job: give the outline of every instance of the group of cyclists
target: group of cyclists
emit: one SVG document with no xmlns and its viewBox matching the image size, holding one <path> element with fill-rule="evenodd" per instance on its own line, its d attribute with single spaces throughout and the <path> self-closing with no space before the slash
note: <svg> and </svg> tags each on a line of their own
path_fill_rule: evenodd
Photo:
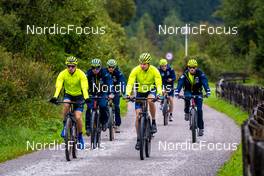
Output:
<svg viewBox="0 0 264 176">
<path fill-rule="evenodd" d="M 134 68 L 129 75 L 127 83 L 124 75 L 119 68 L 116 59 L 111 59 L 107 61 L 107 68 L 103 67 L 100 59 L 96 58 L 91 60 L 91 68 L 85 73 L 78 68 L 77 69 L 78 61 L 74 56 L 67 57 L 65 63 L 67 68 L 60 72 L 56 81 L 56 89 L 53 98 L 49 101 L 56 104 L 60 93 L 64 86 L 64 95 L 63 102 L 69 102 L 73 101 L 79 104 L 74 105 L 74 114 L 76 118 L 78 131 L 78 141 L 82 150 L 85 147 L 82 132 L 82 113 L 84 109 L 83 101 L 87 106 L 85 122 L 86 134 L 90 137 L 91 129 L 90 119 L 91 117 L 91 111 L 93 104 L 93 99 L 89 98 L 91 96 L 98 96 L 103 97 L 98 101 L 100 110 L 100 121 L 102 125 L 102 130 L 106 131 L 109 114 L 108 109 L 108 99 L 112 99 L 115 107 L 115 130 L 118 134 L 120 131 L 121 120 L 120 113 L 120 94 L 128 100 L 134 97 L 140 97 L 149 98 L 148 101 L 149 109 L 152 120 L 151 131 L 153 134 L 157 132 L 156 117 L 156 107 L 154 103 L 151 99 L 156 97 L 161 100 L 163 100 L 165 94 L 169 101 L 169 120 L 173 121 L 173 100 L 174 94 L 177 98 L 183 86 L 184 90 L 184 96 L 193 95 L 202 95 L 202 86 L 204 88 L 208 97 L 210 94 L 210 90 L 206 76 L 198 67 L 198 62 L 194 59 L 190 59 L 187 64 L 187 68 L 183 74 L 178 80 L 177 89 L 174 88 L 174 83 L 176 80 L 176 76 L 175 71 L 171 68 L 166 59 L 161 59 L 159 63 L 159 68 L 157 68 L 151 64 L 151 55 L 148 53 L 142 53 L 139 57 L 139 65 Z M 204 127 L 202 107 L 202 99 L 197 98 L 196 101 L 198 112 L 198 120 L 199 136 L 202 136 L 204 132 Z M 135 125 L 137 133 L 137 140 L 135 149 L 139 151 L 138 121 L 138 117 L 141 110 L 141 104 L 136 101 L 135 106 L 136 118 Z M 188 121 L 188 111 L 190 103 L 186 98 L 184 111 L 185 113 L 185 120 Z M 64 104 L 63 111 L 63 120 L 69 109 L 69 104 Z M 61 137 L 65 137 L 65 122 L 63 122 L 63 129 L 61 133 Z"/>
</svg>

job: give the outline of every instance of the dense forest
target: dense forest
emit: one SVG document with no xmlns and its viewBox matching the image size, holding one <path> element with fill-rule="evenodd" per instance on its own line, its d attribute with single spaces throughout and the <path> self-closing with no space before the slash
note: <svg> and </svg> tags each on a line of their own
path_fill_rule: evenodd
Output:
<svg viewBox="0 0 264 176">
<path fill-rule="evenodd" d="M 216 80 L 219 74 L 226 71 L 236 71 L 248 73 L 260 82 L 263 82 L 264 66 L 264 0 L 166 0 L 162 1 L 156 0 L 145 1 L 141 0 L 8 0 L 1 0 L 0 5 L 0 89 L 1 94 L 0 99 L 1 139 L 3 138 L 1 145 L 6 146 L 17 139 L 6 139 L 10 123 L 15 128 L 38 128 L 38 123 L 45 121 L 57 119 L 57 109 L 46 102 L 53 95 L 55 77 L 64 67 L 65 56 L 72 54 L 79 58 L 79 67 L 84 70 L 89 69 L 89 61 L 95 57 L 102 59 L 104 64 L 108 58 L 118 59 L 119 67 L 128 75 L 133 66 L 137 65 L 137 59 L 140 53 L 147 51 L 153 55 L 153 65 L 157 64 L 160 58 L 165 56 L 166 52 L 171 52 L 175 55 L 171 64 L 179 74 L 187 59 L 184 54 L 184 35 L 159 35 L 158 30 L 158 25 L 182 26 L 186 24 L 196 25 L 205 24 L 213 26 L 236 26 L 238 30 L 238 35 L 211 35 L 204 33 L 200 35 L 189 35 L 189 56 L 195 56 L 198 60 L 201 67 L 208 75 L 211 81 Z M 92 27 L 92 34 L 79 34 L 72 32 L 66 35 L 40 34 L 27 33 L 28 26 L 32 27 L 33 25 L 41 27 L 58 27 L 70 25 L 77 27 Z M 50 128 L 53 129 L 60 125 L 60 121 L 56 123 L 50 123 Z M 24 134 L 18 133 L 18 137 L 22 138 Z M 46 109 L 51 110 L 46 113 Z"/>
</svg>

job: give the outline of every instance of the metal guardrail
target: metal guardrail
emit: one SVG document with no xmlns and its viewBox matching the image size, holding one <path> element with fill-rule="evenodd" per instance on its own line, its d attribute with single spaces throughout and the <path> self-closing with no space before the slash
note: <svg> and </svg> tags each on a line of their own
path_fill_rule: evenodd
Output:
<svg viewBox="0 0 264 176">
<path fill-rule="evenodd" d="M 250 116 L 248 120 L 246 120 L 242 126 L 242 143 L 243 165 L 243 172 L 244 176 L 264 176 L 264 103 L 262 103 L 257 106 L 253 111 L 252 115 Z"/>
</svg>

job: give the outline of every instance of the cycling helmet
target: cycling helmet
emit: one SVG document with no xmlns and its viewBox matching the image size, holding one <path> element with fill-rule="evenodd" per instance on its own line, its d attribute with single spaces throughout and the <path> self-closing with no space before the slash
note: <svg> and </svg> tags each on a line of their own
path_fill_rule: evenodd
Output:
<svg viewBox="0 0 264 176">
<path fill-rule="evenodd" d="M 165 59 L 161 59 L 159 63 L 160 66 L 164 66 L 168 64 L 167 60 Z"/>
<path fill-rule="evenodd" d="M 96 67 L 101 66 L 101 60 L 96 58 L 94 59 L 92 59 L 91 64 L 92 67 Z"/>
<path fill-rule="evenodd" d="M 78 64 L 78 62 L 77 58 L 73 56 L 70 56 L 66 58 L 65 64 L 67 65 L 71 64 L 76 65 Z"/>
<path fill-rule="evenodd" d="M 112 59 L 111 59 L 107 61 L 107 66 L 110 67 L 114 67 L 114 69 L 117 65 L 117 64 L 116 60 Z"/>
<path fill-rule="evenodd" d="M 198 65 L 197 61 L 194 59 L 190 59 L 187 64 L 188 67 L 197 67 Z"/>
<path fill-rule="evenodd" d="M 139 62 L 142 64 L 144 64 L 148 63 L 149 64 L 151 60 L 151 55 L 148 53 L 142 53 L 139 58 Z"/>
</svg>

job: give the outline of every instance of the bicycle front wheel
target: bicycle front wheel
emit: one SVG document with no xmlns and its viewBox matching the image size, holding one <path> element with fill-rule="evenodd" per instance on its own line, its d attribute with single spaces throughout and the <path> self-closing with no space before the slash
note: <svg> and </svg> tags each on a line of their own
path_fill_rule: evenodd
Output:
<svg viewBox="0 0 264 176">
<path fill-rule="evenodd" d="M 113 110 L 111 106 L 109 109 L 109 118 L 108 122 L 109 134 L 109 140 L 112 141 L 114 140 L 114 130 L 113 126 L 114 122 L 113 124 L 114 119 Z"/>
<path fill-rule="evenodd" d="M 162 111 L 164 118 L 164 126 L 168 125 L 168 104 L 166 99 L 165 98 L 163 106 Z"/>
<path fill-rule="evenodd" d="M 72 132 L 73 136 L 72 134 L 73 140 L 73 147 L 72 154 L 73 158 L 77 158 L 77 144 L 78 142 L 77 137 L 78 133 L 76 123 L 74 123 L 72 127 L 72 130 L 73 134 Z"/>
<path fill-rule="evenodd" d="M 65 130 L 65 139 L 64 137 L 65 145 L 65 152 L 66 160 L 69 161 L 73 158 L 70 157 L 72 157 L 73 143 L 72 128 L 72 121 L 70 117 L 65 118 L 67 119 L 66 122 L 64 132 Z"/>
<path fill-rule="evenodd" d="M 191 123 L 191 127 L 192 137 L 192 143 L 195 143 L 197 139 L 196 128 L 196 123 L 197 111 L 195 109 L 191 109 L 190 119 Z"/>
<path fill-rule="evenodd" d="M 146 121 L 146 126 L 145 141 L 145 149 L 146 157 L 150 157 L 151 149 L 151 140 L 152 136 L 151 131 L 151 125 L 149 117 Z"/>
<path fill-rule="evenodd" d="M 97 123 L 96 116 L 97 116 L 95 111 L 92 111 L 91 122 L 91 149 L 95 149 L 96 148 L 97 138 Z"/>
<path fill-rule="evenodd" d="M 145 119 L 143 115 L 140 115 L 139 118 L 140 126 L 139 128 L 140 132 L 139 130 L 140 144 L 140 159 L 143 160 L 144 160 L 144 156 L 145 142 Z"/>
</svg>

